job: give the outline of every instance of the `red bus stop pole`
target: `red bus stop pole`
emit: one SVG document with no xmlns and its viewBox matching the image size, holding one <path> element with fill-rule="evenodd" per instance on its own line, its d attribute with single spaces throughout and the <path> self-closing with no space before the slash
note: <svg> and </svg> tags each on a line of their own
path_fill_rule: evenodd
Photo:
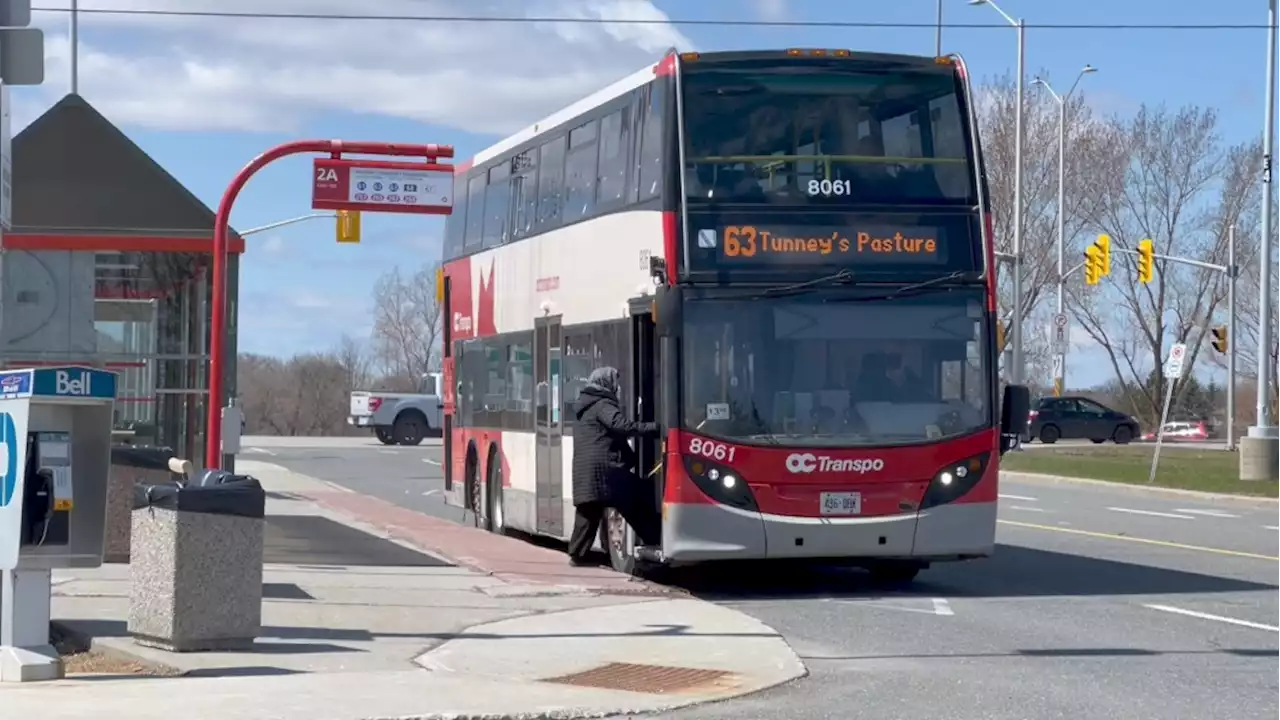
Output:
<svg viewBox="0 0 1280 720">
<path fill-rule="evenodd" d="M 210 327 L 209 332 L 209 368 L 206 427 L 205 469 L 222 468 L 221 430 L 226 352 L 225 348 L 227 297 L 228 228 L 231 211 L 237 197 L 250 178 L 259 170 L 276 159 L 302 153 L 328 153 L 336 159 L 343 154 L 436 158 L 453 158 L 453 147 L 446 145 L 401 144 L 368 142 L 346 142 L 339 140 L 304 140 L 281 144 L 257 156 L 238 173 L 227 188 L 221 200 L 215 219 L 212 254 Z"/>
</svg>

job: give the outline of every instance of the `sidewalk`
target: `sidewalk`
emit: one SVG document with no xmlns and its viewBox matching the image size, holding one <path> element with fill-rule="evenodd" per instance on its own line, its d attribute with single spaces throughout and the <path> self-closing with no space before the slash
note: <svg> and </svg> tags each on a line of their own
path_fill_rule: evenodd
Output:
<svg viewBox="0 0 1280 720">
<path fill-rule="evenodd" d="M 222 720 L 239 719 L 489 718 L 594 717 L 650 712 L 750 693 L 800 677 L 806 671 L 798 658 L 772 629 L 743 614 L 601 569 L 568 567 L 561 553 L 425 516 L 266 464 L 240 461 L 240 470 L 256 475 L 269 490 L 262 634 L 253 652 L 173 654 L 136 645 L 127 637 L 128 567 L 121 565 L 57 573 L 52 614 L 71 633 L 93 637 L 95 653 L 134 661 L 128 674 L 69 675 L 65 681 L 0 687 L 0 706 L 15 717 Z"/>
</svg>

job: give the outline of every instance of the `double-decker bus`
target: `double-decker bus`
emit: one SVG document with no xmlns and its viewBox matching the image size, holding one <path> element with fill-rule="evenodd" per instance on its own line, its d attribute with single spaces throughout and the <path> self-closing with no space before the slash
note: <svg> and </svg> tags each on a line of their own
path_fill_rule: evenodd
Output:
<svg viewBox="0 0 1280 720">
<path fill-rule="evenodd" d="M 660 423 L 662 438 L 636 442 L 642 480 L 653 485 L 654 510 L 663 519 L 660 547 L 639 546 L 619 513 L 608 512 L 599 540 L 617 569 L 630 572 L 645 562 L 677 564 L 736 559 L 838 560 L 866 566 L 885 580 L 908 581 L 931 562 L 987 556 L 995 544 L 998 461 L 1027 423 L 1027 390 L 1010 385 L 998 406 L 995 257 L 982 156 L 965 68 L 961 59 L 806 50 L 666 54 L 662 59 L 481 152 L 457 170 L 457 203 L 448 222 L 441 275 L 444 322 L 445 495 L 487 528 L 566 538 L 572 526 L 573 403 L 593 368 L 611 364 L 624 374 L 623 407 L 632 418 Z"/>
</svg>

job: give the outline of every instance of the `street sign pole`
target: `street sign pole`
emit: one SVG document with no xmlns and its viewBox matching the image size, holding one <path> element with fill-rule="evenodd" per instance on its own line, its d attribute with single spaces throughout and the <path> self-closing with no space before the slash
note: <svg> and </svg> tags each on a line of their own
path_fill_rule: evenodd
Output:
<svg viewBox="0 0 1280 720">
<path fill-rule="evenodd" d="M 1069 321 L 1065 312 L 1060 309 L 1054 316 L 1051 330 L 1052 336 L 1052 351 L 1054 355 L 1054 396 L 1060 397 L 1065 390 L 1065 361 L 1069 346 Z"/>
<path fill-rule="evenodd" d="M 1148 483 L 1153 485 L 1155 480 L 1163 441 L 1164 427 L 1168 421 L 1168 415 L 1174 386 L 1182 374 L 1186 349 L 1185 343 L 1177 343 L 1172 346 L 1165 368 L 1164 377 L 1166 391 L 1161 416 L 1160 424 L 1157 431 L 1156 443 L 1149 475 Z"/>
<path fill-rule="evenodd" d="M 260 169 L 280 158 L 305 153 L 327 153 L 331 162 L 340 162 L 343 154 L 423 158 L 426 163 L 388 163 L 419 168 L 445 168 L 438 160 L 453 158 L 453 146 L 430 144 L 400 144 L 380 142 L 346 142 L 339 140 L 302 140 L 277 145 L 256 157 L 241 169 L 224 191 L 215 218 L 210 276 L 209 361 L 206 401 L 205 469 L 222 469 L 225 460 L 221 441 L 222 409 L 228 398 L 224 397 L 226 348 L 228 237 L 229 219 L 236 199 L 245 185 Z M 326 209 L 341 210 L 369 209 L 373 211 L 447 215 L 452 212 L 452 171 L 446 192 L 431 198 L 415 198 L 412 203 L 400 198 L 399 203 L 379 202 L 370 207 L 363 203 L 339 202 L 343 190 L 349 191 L 349 187 L 338 187 L 327 171 L 323 176 L 313 167 L 313 207 L 318 209 L 316 191 L 334 193 Z M 378 161 L 363 161 L 359 163 L 338 163 L 342 165 L 378 166 Z M 436 182 L 432 189 L 445 190 L 444 182 Z M 344 176 L 337 174 L 336 180 L 340 182 Z M 385 168 L 399 171 L 403 168 Z"/>
</svg>

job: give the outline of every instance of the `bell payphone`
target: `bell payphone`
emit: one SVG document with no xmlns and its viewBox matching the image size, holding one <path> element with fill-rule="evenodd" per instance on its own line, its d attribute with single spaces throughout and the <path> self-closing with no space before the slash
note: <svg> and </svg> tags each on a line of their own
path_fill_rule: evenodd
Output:
<svg viewBox="0 0 1280 720">
<path fill-rule="evenodd" d="M 117 381 L 113 372 L 83 367 L 54 367 L 0 371 L 0 577 L 3 591 L 0 595 L 0 681 L 24 681 L 57 678 L 61 673 L 60 660 L 48 641 L 51 576 L 53 568 L 96 567 L 102 563 L 113 410 Z"/>
</svg>

